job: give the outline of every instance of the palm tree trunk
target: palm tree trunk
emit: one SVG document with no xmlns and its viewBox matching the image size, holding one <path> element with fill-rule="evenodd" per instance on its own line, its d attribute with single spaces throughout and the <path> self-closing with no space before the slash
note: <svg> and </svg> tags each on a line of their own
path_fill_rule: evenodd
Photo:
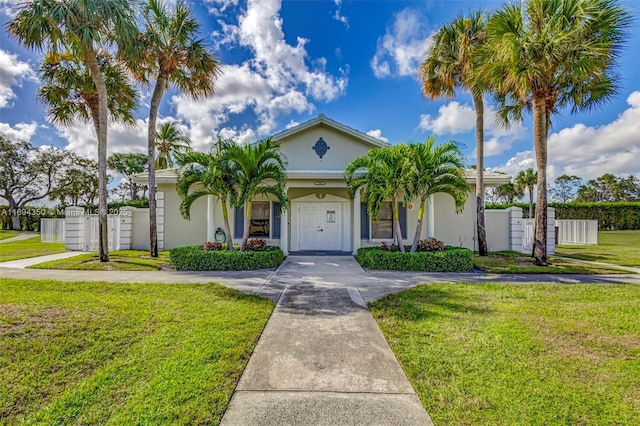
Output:
<svg viewBox="0 0 640 426">
<path fill-rule="evenodd" d="M 223 220 L 226 236 L 226 242 L 228 250 L 233 250 L 233 238 L 229 222 L 227 204 L 225 199 L 221 199 L 222 208 Z"/>
<path fill-rule="evenodd" d="M 250 231 L 250 223 L 252 212 L 252 205 L 251 201 L 247 201 L 245 208 L 246 213 L 244 223 L 243 235 L 242 240 L 241 247 L 241 251 L 244 251 L 246 245 L 249 237 Z"/>
<path fill-rule="evenodd" d="M 393 224 L 394 232 L 399 249 L 401 252 L 405 252 L 404 241 L 403 242 L 399 218 L 399 214 L 397 205 L 397 201 L 393 198 L 392 203 L 393 218 L 392 220 Z"/>
<path fill-rule="evenodd" d="M 167 84 L 167 79 L 162 73 L 157 78 L 155 87 L 151 98 L 148 129 L 148 153 L 149 194 L 150 242 L 150 257 L 158 257 L 157 228 L 157 213 L 156 192 L 157 190 L 155 180 L 155 153 L 156 149 L 155 144 L 157 115 L 160 103 Z"/>
<path fill-rule="evenodd" d="M 108 110 L 106 85 L 101 71 L 98 64 L 96 54 L 93 49 L 89 48 L 85 52 L 87 64 L 91 74 L 92 79 L 98 94 L 98 122 L 93 124 L 96 128 L 98 143 L 98 176 L 99 234 L 99 257 L 101 262 L 109 262 L 108 234 L 107 175 L 106 171 L 107 167 L 107 114 Z"/>
<path fill-rule="evenodd" d="M 416 252 L 422 231 L 424 220 L 424 213 L 426 201 L 426 198 L 422 198 L 420 201 L 420 205 L 418 215 L 418 220 L 414 237 L 413 241 L 410 252 Z"/>
<path fill-rule="evenodd" d="M 488 256 L 488 248 L 485 223 L 484 182 L 483 172 L 484 168 L 484 127 L 483 118 L 484 112 L 483 99 L 481 94 L 473 94 L 473 100 L 476 116 L 476 155 L 477 159 L 476 166 L 476 197 L 477 219 L 477 227 L 478 249 L 480 256 Z"/>
<path fill-rule="evenodd" d="M 533 119 L 534 135 L 534 144 L 537 167 L 537 196 L 535 216 L 534 255 L 534 264 L 541 266 L 548 266 L 546 245 L 547 237 L 547 184 L 546 179 L 547 157 L 547 115 L 544 99 L 534 97 Z"/>
<path fill-rule="evenodd" d="M 529 218 L 533 218 L 533 188 L 529 186 L 528 190 L 530 198 L 529 209 Z"/>
</svg>

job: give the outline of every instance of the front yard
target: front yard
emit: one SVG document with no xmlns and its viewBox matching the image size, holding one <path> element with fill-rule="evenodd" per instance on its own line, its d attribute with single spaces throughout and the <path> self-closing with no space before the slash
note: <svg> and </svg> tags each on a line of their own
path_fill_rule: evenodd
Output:
<svg viewBox="0 0 640 426">
<path fill-rule="evenodd" d="M 218 424 L 242 372 L 274 306 L 271 301 L 243 294 L 215 284 L 200 285 L 77 283 L 0 279 L 0 424 L 32 423 L 43 424 Z"/>
<path fill-rule="evenodd" d="M 581 246 L 573 245 L 564 245 L 558 246 L 556 251 L 559 255 L 571 257 L 579 259 L 596 261 L 634 267 L 640 267 L 640 230 L 633 231 L 600 231 L 598 234 L 598 245 Z"/>
<path fill-rule="evenodd" d="M 510 252 L 494 252 L 489 254 L 489 256 L 474 256 L 474 264 L 483 271 L 487 273 L 504 274 L 625 274 L 630 272 L 623 270 L 605 266 L 588 264 L 558 257 L 550 256 L 548 260 L 549 266 L 544 267 L 534 265 L 534 259 L 529 255 L 521 253 L 508 251 Z"/>
<path fill-rule="evenodd" d="M 159 252 L 158 258 L 152 258 L 148 251 L 132 250 L 122 250 L 109 252 L 109 262 L 100 262 L 98 253 L 87 253 L 65 259 L 56 260 L 33 265 L 28 268 L 37 269 L 51 269 L 74 270 L 93 270 L 108 271 L 112 270 L 127 271 L 155 271 L 169 268 L 169 252 Z"/>
<path fill-rule="evenodd" d="M 640 425 L 640 285 L 452 285 L 430 284 L 389 296 L 370 305 L 373 314 L 435 424 L 547 425 L 560 424 L 602 425 L 607 424 Z"/>
<path fill-rule="evenodd" d="M 36 237 L 25 240 L 8 242 L 0 244 L 0 262 L 22 259 L 52 254 L 61 253 L 65 251 L 64 243 L 42 243 L 40 240 L 40 236 L 34 236 Z"/>
</svg>

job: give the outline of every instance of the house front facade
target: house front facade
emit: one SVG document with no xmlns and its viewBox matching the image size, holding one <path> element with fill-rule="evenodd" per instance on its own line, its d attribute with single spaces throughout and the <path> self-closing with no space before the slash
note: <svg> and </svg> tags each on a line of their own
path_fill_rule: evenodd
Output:
<svg viewBox="0 0 640 426">
<path fill-rule="evenodd" d="M 307 251 L 356 253 L 358 248 L 393 241 L 391 222 L 391 202 L 382 206 L 379 219 L 372 221 L 358 192 L 352 200 L 348 195 L 344 172 L 345 168 L 352 160 L 366 154 L 371 148 L 390 146 L 384 142 L 320 114 L 315 118 L 272 136 L 279 144 L 287 162 L 287 194 L 291 205 L 284 211 L 276 200 L 266 197 L 253 199 L 250 237 L 266 239 L 270 245 L 279 245 L 286 254 Z M 222 241 L 227 237 L 224 233 L 220 202 L 212 196 L 200 199 L 193 204 L 190 221 L 185 219 L 179 213 L 180 198 L 176 191 L 177 169 L 158 170 L 156 177 L 159 196 L 159 246 L 165 250 L 180 246 L 201 244 L 207 241 Z M 448 245 L 477 248 L 475 233 L 476 211 L 474 192 L 475 170 L 467 170 L 466 175 L 471 191 L 462 213 L 456 214 L 453 199 L 445 194 L 437 194 L 428 201 L 421 238 L 432 237 L 442 240 Z M 399 216 L 404 240 L 412 239 L 416 228 L 419 206 L 414 202 L 399 207 Z M 230 220 L 234 240 L 241 238 L 243 230 L 244 207 L 231 209 Z M 488 223 L 489 248 L 493 250 L 503 250 L 502 242 L 509 230 L 495 229 Z M 486 186 L 500 185 L 509 181 L 509 176 L 485 172 Z M 144 234 L 134 240 L 132 248 L 137 248 L 135 241 L 145 242 Z M 147 176 L 141 173 L 136 179 L 141 183 L 146 182 Z"/>
</svg>

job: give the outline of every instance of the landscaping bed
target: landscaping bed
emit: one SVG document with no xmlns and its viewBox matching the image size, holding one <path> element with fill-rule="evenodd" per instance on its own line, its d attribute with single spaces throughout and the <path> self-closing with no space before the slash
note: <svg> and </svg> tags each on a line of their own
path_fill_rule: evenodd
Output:
<svg viewBox="0 0 640 426">
<path fill-rule="evenodd" d="M 383 298 L 369 305 L 374 317 L 435 424 L 450 425 L 640 425 L 640 285 L 610 285 L 519 284 L 518 285 L 488 284 L 428 284 Z"/>
<path fill-rule="evenodd" d="M 470 249 L 448 246 L 445 250 L 424 252 L 416 252 L 410 253 L 408 247 L 406 252 L 393 251 L 385 250 L 380 247 L 375 247 L 359 248 L 356 259 L 361 266 L 368 269 L 410 271 L 439 272 L 466 272 L 472 270 L 474 266 L 473 259 L 473 253 Z"/>
<path fill-rule="evenodd" d="M 29 266 L 29 268 L 38 269 L 82 270 L 94 270 L 109 271 L 113 270 L 122 271 L 155 271 L 169 268 L 169 257 L 168 252 L 159 252 L 159 256 L 155 258 L 151 257 L 148 251 L 132 250 L 109 251 L 109 262 L 100 262 L 98 253 L 87 253 L 65 259 L 51 261 Z"/>
<path fill-rule="evenodd" d="M 169 285 L 162 283 L 138 284 L 41 281 L 0 278 L 0 424 L 219 424 L 232 394 L 274 306 L 270 300 L 244 294 L 216 284 L 191 284 Z"/>
<path fill-rule="evenodd" d="M 271 246 L 266 246 L 262 251 L 218 250 L 205 250 L 205 246 L 200 245 L 175 248 L 170 251 L 170 264 L 172 268 L 178 271 L 232 271 L 265 269 L 278 267 L 284 260 L 284 255 L 282 251 L 279 247 Z"/>
</svg>

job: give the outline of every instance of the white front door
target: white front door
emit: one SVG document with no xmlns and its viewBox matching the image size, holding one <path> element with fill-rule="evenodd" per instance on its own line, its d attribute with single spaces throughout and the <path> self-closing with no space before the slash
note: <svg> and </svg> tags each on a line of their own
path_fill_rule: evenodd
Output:
<svg viewBox="0 0 640 426">
<path fill-rule="evenodd" d="M 340 250 L 342 245 L 342 203 L 336 203 L 309 202 L 309 203 L 299 203 L 299 219 L 300 250 Z"/>
</svg>

